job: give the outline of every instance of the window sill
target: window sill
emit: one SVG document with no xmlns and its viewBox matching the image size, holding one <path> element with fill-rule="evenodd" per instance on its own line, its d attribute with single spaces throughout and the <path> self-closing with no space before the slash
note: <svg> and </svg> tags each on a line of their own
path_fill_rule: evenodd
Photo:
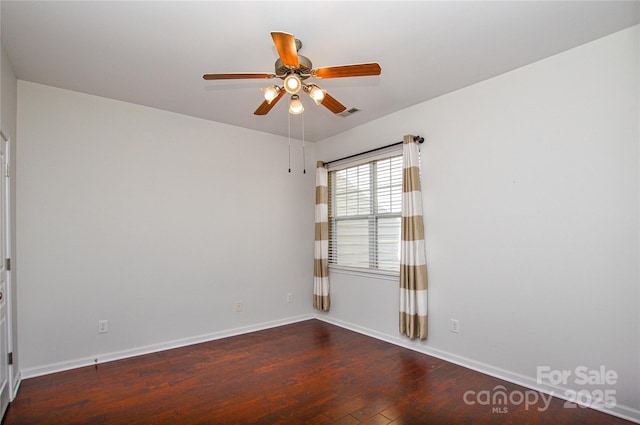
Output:
<svg viewBox="0 0 640 425">
<path fill-rule="evenodd" d="M 367 269 L 350 267 L 334 265 L 329 265 L 330 273 L 333 272 L 341 274 L 352 275 L 356 276 L 372 278 L 376 279 L 393 281 L 398 282 L 399 280 L 399 272 L 383 270 Z"/>
</svg>

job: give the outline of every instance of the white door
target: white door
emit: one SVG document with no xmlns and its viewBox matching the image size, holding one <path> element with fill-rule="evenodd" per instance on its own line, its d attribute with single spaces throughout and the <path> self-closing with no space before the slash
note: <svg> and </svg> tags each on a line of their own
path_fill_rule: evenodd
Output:
<svg viewBox="0 0 640 425">
<path fill-rule="evenodd" d="M 8 178 L 8 168 L 6 158 L 7 144 L 3 135 L 0 139 L 0 208 L 0 418 L 3 416 L 9 403 L 11 392 L 9 381 L 8 346 L 8 336 L 9 332 L 8 323 L 8 291 L 7 248 L 7 214 L 6 209 L 7 203 L 6 199 Z"/>
</svg>

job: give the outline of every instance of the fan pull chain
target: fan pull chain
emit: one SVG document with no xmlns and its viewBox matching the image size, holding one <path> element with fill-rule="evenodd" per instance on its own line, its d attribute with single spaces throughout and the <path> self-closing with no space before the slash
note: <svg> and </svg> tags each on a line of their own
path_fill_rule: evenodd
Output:
<svg viewBox="0 0 640 425">
<path fill-rule="evenodd" d="M 304 119 L 304 113 L 302 113 L 302 138 L 303 158 L 303 174 L 306 174 L 306 159 L 305 142 L 305 138 Z"/>
<path fill-rule="evenodd" d="M 288 142 L 289 144 L 288 148 L 289 152 L 289 160 L 288 158 L 289 163 L 289 167 L 288 172 L 291 173 L 291 132 L 290 128 L 291 128 L 290 118 L 290 114 L 288 113 L 287 112 L 288 120 Z"/>
</svg>

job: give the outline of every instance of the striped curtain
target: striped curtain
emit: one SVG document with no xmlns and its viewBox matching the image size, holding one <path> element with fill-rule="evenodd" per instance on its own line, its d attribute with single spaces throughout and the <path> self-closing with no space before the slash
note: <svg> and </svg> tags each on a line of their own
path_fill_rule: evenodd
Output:
<svg viewBox="0 0 640 425">
<path fill-rule="evenodd" d="M 403 140 L 403 167 L 402 200 L 401 245 L 400 274 L 400 333 L 413 339 L 418 338 L 423 340 L 427 338 L 427 276 L 421 190 L 420 177 L 419 148 L 412 135 L 406 135 Z"/>
<path fill-rule="evenodd" d="M 314 299 L 313 304 L 316 309 L 323 311 L 329 311 L 330 305 L 328 267 L 328 245 L 329 241 L 328 228 L 328 172 L 327 168 L 323 162 L 318 161 L 316 171 L 316 190 L 315 213 L 315 233 L 314 256 Z"/>
</svg>

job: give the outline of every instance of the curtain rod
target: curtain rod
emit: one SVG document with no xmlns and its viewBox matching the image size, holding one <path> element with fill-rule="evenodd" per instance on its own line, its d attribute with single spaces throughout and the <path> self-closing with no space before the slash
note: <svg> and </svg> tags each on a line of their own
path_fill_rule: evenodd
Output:
<svg viewBox="0 0 640 425">
<path fill-rule="evenodd" d="M 329 164 L 340 161 L 352 158 L 358 156 L 374 152 L 385 149 L 391 147 L 403 144 L 403 141 L 399 142 L 398 142 L 381 147 L 373 149 L 363 152 L 334 160 L 326 162 L 325 163 L 325 164 Z M 421 144 L 424 142 L 424 138 L 420 136 L 415 136 L 414 135 L 413 140 Z"/>
</svg>

